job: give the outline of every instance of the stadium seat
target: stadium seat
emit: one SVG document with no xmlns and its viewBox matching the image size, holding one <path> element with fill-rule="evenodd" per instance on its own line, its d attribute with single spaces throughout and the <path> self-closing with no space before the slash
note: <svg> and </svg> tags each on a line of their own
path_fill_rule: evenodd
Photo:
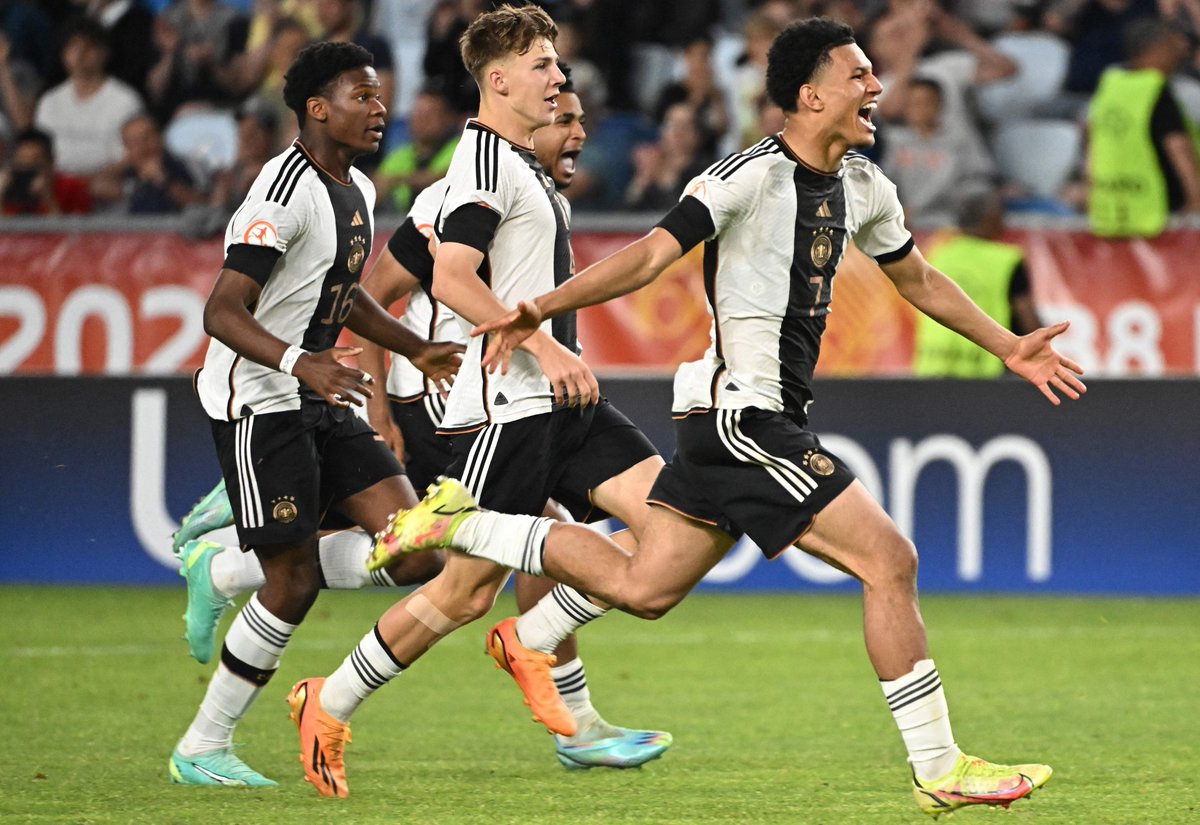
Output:
<svg viewBox="0 0 1200 825">
<path fill-rule="evenodd" d="M 1066 74 L 1071 50 L 1066 42 L 1051 34 L 1031 32 L 1000 35 L 992 41 L 996 49 L 1013 60 L 1018 66 L 1016 74 L 1009 78 L 980 86 L 976 91 L 976 98 L 981 116 L 994 123 L 1002 123 L 1012 118 L 1029 116 L 1037 113 L 1040 106 L 1053 100 L 1060 93 Z"/>
<path fill-rule="evenodd" d="M 167 149 L 186 163 L 202 187 L 207 187 L 214 173 L 230 167 L 236 158 L 238 139 L 238 127 L 234 116 L 227 112 L 215 110 L 195 110 L 179 113 L 168 125 L 163 136 Z"/>
<path fill-rule="evenodd" d="M 1171 78 L 1171 89 L 1177 101 L 1189 119 L 1194 123 L 1200 123 L 1200 81 L 1187 76 L 1178 75 Z"/>
<path fill-rule="evenodd" d="M 1055 199 L 1082 160 L 1082 128 L 1074 121 L 1027 119 L 1004 124 L 997 129 L 993 137 L 993 150 L 1002 177 L 1007 181 L 1021 184 L 1036 196 Z"/>
</svg>

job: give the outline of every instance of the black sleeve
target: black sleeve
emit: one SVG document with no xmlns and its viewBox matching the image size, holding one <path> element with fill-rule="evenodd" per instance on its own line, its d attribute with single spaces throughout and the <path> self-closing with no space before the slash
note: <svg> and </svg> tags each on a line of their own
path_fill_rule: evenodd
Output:
<svg viewBox="0 0 1200 825">
<path fill-rule="evenodd" d="M 1175 133 L 1187 133 L 1187 128 L 1182 113 L 1170 90 L 1169 85 L 1164 84 L 1162 91 L 1152 113 L 1151 120 L 1151 136 L 1154 143 L 1159 146 L 1167 135 Z"/>
<path fill-rule="evenodd" d="M 500 215 L 489 207 L 477 203 L 464 205 L 458 208 L 445 219 L 439 241 L 464 244 L 486 254 L 500 221 Z"/>
<path fill-rule="evenodd" d="M 388 241 L 387 248 L 401 265 L 417 278 L 423 290 L 432 296 L 432 283 L 434 260 L 428 249 L 429 241 L 416 227 L 412 217 L 405 220 Z"/>
<path fill-rule="evenodd" d="M 1030 294 L 1031 289 L 1029 275 L 1024 260 L 1020 260 L 1014 269 L 1011 276 L 1008 293 L 1008 297 L 1010 301 L 1014 298 Z"/>
<path fill-rule="evenodd" d="M 684 197 L 655 225 L 671 234 L 679 243 L 683 253 L 687 252 L 699 243 L 715 234 L 715 226 L 708 210 L 696 197 L 688 195 Z"/>
<path fill-rule="evenodd" d="M 914 239 L 910 236 L 906 243 L 895 251 L 874 256 L 876 262 L 881 265 L 894 262 L 902 259 L 908 255 L 915 245 Z"/>
<path fill-rule="evenodd" d="M 245 274 L 261 286 L 265 286 L 268 279 L 282 253 L 273 247 L 245 244 L 235 244 L 229 248 L 222 267 Z"/>
</svg>

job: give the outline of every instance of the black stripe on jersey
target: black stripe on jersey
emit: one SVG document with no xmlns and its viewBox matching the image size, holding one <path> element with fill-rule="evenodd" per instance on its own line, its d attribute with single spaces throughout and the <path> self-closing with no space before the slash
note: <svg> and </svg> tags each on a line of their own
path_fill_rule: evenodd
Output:
<svg viewBox="0 0 1200 825">
<path fill-rule="evenodd" d="M 674 237 L 680 244 L 682 253 L 686 253 L 703 240 L 712 236 L 716 232 L 710 211 L 699 199 L 691 195 L 686 195 L 656 224 L 656 228 L 662 228 Z"/>
<path fill-rule="evenodd" d="M 914 239 L 910 236 L 908 240 L 900 248 L 895 251 L 874 256 L 875 260 L 878 264 L 888 264 L 899 260 L 907 256 L 911 252 L 915 245 Z"/>
<path fill-rule="evenodd" d="M 711 165 L 705 172 L 706 175 L 715 176 L 719 177 L 724 171 L 739 159 L 744 157 L 748 154 L 758 151 L 770 142 L 771 138 L 765 138 L 756 144 L 744 150 L 731 154 Z"/>
<path fill-rule="evenodd" d="M 511 147 L 535 176 L 538 183 L 547 197 L 554 217 L 555 231 L 553 253 L 553 277 L 555 286 L 560 286 L 575 275 L 574 258 L 570 241 L 570 223 L 566 212 L 565 199 L 558 192 L 554 180 L 541 165 L 534 152 Z M 552 320 L 552 336 L 572 353 L 577 351 L 576 313 L 572 311 L 560 315 Z"/>
<path fill-rule="evenodd" d="M 467 128 L 477 131 L 475 164 L 476 180 L 476 189 L 483 191 L 496 192 L 498 188 L 498 172 L 499 135 L 477 123 L 469 122 Z"/>
<path fill-rule="evenodd" d="M 793 174 L 795 209 L 794 241 L 788 300 L 780 328 L 778 353 L 782 400 L 784 413 L 802 426 L 806 423 L 806 409 L 813 396 L 811 383 L 827 318 L 832 282 L 846 244 L 846 208 L 844 184 L 840 175 L 819 172 L 799 163 L 798 158 Z"/>
<path fill-rule="evenodd" d="M 311 164 L 304 152 L 297 148 L 288 158 L 279 174 L 269 190 L 267 200 L 274 201 L 286 206 L 302 174 Z"/>
</svg>

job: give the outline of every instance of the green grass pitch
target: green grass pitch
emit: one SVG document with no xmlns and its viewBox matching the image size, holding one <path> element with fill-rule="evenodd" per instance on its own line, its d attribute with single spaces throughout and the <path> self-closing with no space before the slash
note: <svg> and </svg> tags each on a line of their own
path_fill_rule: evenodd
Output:
<svg viewBox="0 0 1200 825">
<path fill-rule="evenodd" d="M 383 591 L 324 593 L 237 737 L 247 763 L 282 783 L 278 789 L 259 791 L 171 786 L 166 779 L 166 759 L 194 712 L 212 668 L 190 660 L 180 636 L 183 589 L 119 589 L 0 587 L 0 699 L 0 823 L 96 823 L 345 823 L 654 825 L 660 823 L 906 823 L 927 821 L 911 801 L 903 749 L 861 645 L 860 598 L 816 595 L 694 596 L 657 624 L 615 615 L 585 630 L 582 648 L 595 704 L 609 720 L 626 726 L 668 728 L 677 742 L 664 758 L 639 770 L 566 772 L 556 763 L 549 736 L 530 720 L 515 686 L 481 653 L 487 620 L 458 632 L 364 706 L 355 719 L 348 760 L 350 799 L 322 800 L 303 780 L 284 696 L 297 677 L 328 674 L 396 596 Z M 969 752 L 1000 761 L 1045 760 L 1057 770 L 1048 787 L 1006 813 L 972 809 L 950 816 L 949 822 L 1079 824 L 1200 823 L 1200 601 L 927 596 L 923 601 L 933 651 L 947 689 L 957 740 Z M 504 596 L 491 619 L 512 611 L 512 601 Z"/>
</svg>

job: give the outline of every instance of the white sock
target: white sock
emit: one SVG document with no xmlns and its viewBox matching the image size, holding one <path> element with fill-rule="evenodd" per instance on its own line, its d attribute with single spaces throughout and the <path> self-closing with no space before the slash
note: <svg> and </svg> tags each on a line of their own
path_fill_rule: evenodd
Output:
<svg viewBox="0 0 1200 825">
<path fill-rule="evenodd" d="M 917 777 L 922 780 L 937 780 L 951 771 L 961 753 L 954 740 L 949 720 L 947 704 L 939 675 L 932 659 L 918 661 L 911 672 L 893 681 L 880 681 L 883 691 L 909 754 L 908 759 Z"/>
<path fill-rule="evenodd" d="M 256 592 L 235 618 L 226 636 L 219 665 L 211 681 L 195 718 L 176 748 L 183 756 L 191 756 L 231 747 L 234 727 L 246 713 L 274 673 L 296 626 L 282 621 L 267 611 L 261 604 Z"/>
<path fill-rule="evenodd" d="M 321 692 L 320 701 L 322 709 L 332 717 L 344 723 L 348 721 L 360 704 L 373 693 L 405 670 L 405 666 L 398 661 L 384 642 L 376 626 L 366 635 L 332 675 L 327 678 Z"/>
<path fill-rule="evenodd" d="M 607 610 L 596 606 L 581 592 L 565 585 L 558 584 L 532 608 L 519 616 L 516 623 L 517 637 L 525 647 L 545 653 L 552 653 L 559 644 L 582 626 L 606 614 Z"/>
<path fill-rule="evenodd" d="M 261 565 L 255 553 L 251 551 L 243 551 L 237 546 L 227 546 L 223 551 L 214 555 L 211 560 L 210 575 L 214 588 L 227 598 L 234 598 L 243 593 L 261 588 L 265 583 Z"/>
<path fill-rule="evenodd" d="M 319 558 L 326 588 L 334 590 L 355 590 L 371 584 L 383 586 L 396 586 L 385 570 L 368 573 L 366 566 L 375 542 L 367 533 L 357 530 L 348 530 L 324 536 L 319 540 Z"/>
<path fill-rule="evenodd" d="M 488 559 L 508 568 L 539 576 L 543 574 L 542 561 L 546 538 L 555 521 L 541 517 L 505 514 L 489 511 L 481 511 L 468 515 L 456 530 L 451 546 L 469 555 Z"/>
<path fill-rule="evenodd" d="M 583 662 L 578 657 L 570 661 L 552 668 L 551 672 L 560 695 L 578 724 L 579 735 L 586 733 L 588 738 L 596 738 L 594 727 L 599 724 L 606 724 L 592 705 Z"/>
</svg>

